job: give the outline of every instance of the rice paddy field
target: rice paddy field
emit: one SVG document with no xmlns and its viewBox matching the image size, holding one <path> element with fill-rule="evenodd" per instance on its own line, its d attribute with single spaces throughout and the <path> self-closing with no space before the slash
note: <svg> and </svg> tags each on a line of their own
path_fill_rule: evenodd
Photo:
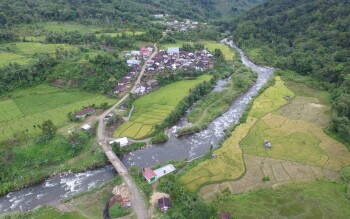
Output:
<svg viewBox="0 0 350 219">
<path fill-rule="evenodd" d="M 61 48 L 65 50 L 73 51 L 77 49 L 76 47 L 71 45 L 65 44 L 44 44 L 37 42 L 18 42 L 14 43 L 11 43 L 1 44 L 0 49 L 3 49 L 7 47 L 11 48 L 11 50 L 15 51 L 17 55 L 18 54 L 26 56 L 31 56 L 37 53 L 39 54 L 42 53 L 54 54 L 55 53 L 57 48 Z"/>
<path fill-rule="evenodd" d="M 192 191 L 196 191 L 205 185 L 215 183 L 236 179 L 243 175 L 245 171 L 244 162 L 241 149 L 239 145 L 240 140 L 244 138 L 249 129 L 256 120 L 255 118 L 244 124 L 239 125 L 232 134 L 231 137 L 226 140 L 221 147 L 213 152 L 213 154 L 216 154 L 216 158 L 208 159 L 200 163 L 190 170 L 184 175 L 180 178 L 180 183 L 185 186 L 188 190 Z"/>
<path fill-rule="evenodd" d="M 317 100 L 318 91 L 310 91 L 310 97 L 300 96 L 295 96 L 294 89 L 298 91 L 301 85 L 293 85 L 291 90 L 280 77 L 275 77 L 275 84 L 267 89 L 259 96 L 255 99 L 245 124 L 238 125 L 232 133 L 231 137 L 227 139 L 221 147 L 213 152 L 217 157 L 213 159 L 209 159 L 201 162 L 180 177 L 180 182 L 192 191 L 196 191 L 205 185 L 231 180 L 239 179 L 244 173 L 244 161 L 242 157 L 242 153 L 256 156 L 267 157 L 284 160 L 293 161 L 299 163 L 323 168 L 334 171 L 339 171 L 341 168 L 350 164 L 350 153 L 344 145 L 325 134 L 323 130 L 328 120 L 324 121 L 325 117 L 329 119 L 329 106 L 323 104 L 327 103 L 324 93 L 320 93 L 322 101 Z M 271 149 L 265 149 L 264 144 L 264 140 L 269 140 L 272 145 Z M 289 101 L 284 98 L 289 95 L 293 99 Z M 301 95 L 300 91 L 296 94 Z"/>
<path fill-rule="evenodd" d="M 103 29 L 96 26 L 89 26 L 71 22 L 62 23 L 54 22 L 48 22 L 40 25 L 45 31 L 57 32 L 61 33 L 68 32 L 77 31 L 81 33 L 94 33 Z"/>
<path fill-rule="evenodd" d="M 227 45 L 218 42 L 212 41 L 201 41 L 198 43 L 204 44 L 205 49 L 206 49 L 213 52 L 216 49 L 220 49 L 222 52 L 226 61 L 232 61 L 235 55 L 234 50 Z M 193 44 L 193 42 L 180 41 L 176 43 L 167 44 L 163 44 L 162 47 L 162 48 L 166 50 L 170 47 L 179 47 L 181 48 L 183 44 Z"/>
<path fill-rule="evenodd" d="M 325 99 L 324 93 L 313 90 L 309 90 L 309 94 L 300 91 L 300 85 L 294 85 L 290 86 L 301 96 L 296 96 L 291 102 L 276 109 L 276 104 L 281 104 L 284 100 L 275 95 L 289 88 L 284 85 L 284 89 L 280 89 L 274 90 L 269 88 L 255 101 L 251 113 L 248 115 L 259 119 L 257 123 L 251 128 L 248 134 L 240 143 L 244 153 L 259 156 L 263 156 L 292 161 L 319 167 L 331 170 L 338 171 L 343 167 L 350 164 L 350 154 L 346 147 L 341 143 L 325 134 L 323 129 L 328 125 L 330 106 L 326 104 L 330 102 Z M 265 150 L 263 141 L 268 140 L 272 143 L 271 149 Z M 320 99 L 315 97 L 320 95 Z"/>
<path fill-rule="evenodd" d="M 218 156 L 216 158 L 203 161 L 193 168 L 180 178 L 180 182 L 190 190 L 195 191 L 208 184 L 221 182 L 236 179 L 243 175 L 245 171 L 241 148 L 239 142 L 248 134 L 250 130 L 259 119 L 252 115 L 262 115 L 270 111 L 278 108 L 287 102 L 283 97 L 287 95 L 293 96 L 293 93 L 285 86 L 283 81 L 278 77 L 276 77 L 276 81 L 274 85 L 265 90 L 254 102 L 246 123 L 240 125 L 231 133 L 231 137 L 226 140 L 221 147 L 212 152 Z M 267 97 L 270 101 L 266 101 Z"/>
<path fill-rule="evenodd" d="M 264 218 L 344 218 L 350 218 L 350 201 L 346 196 L 345 189 L 345 185 L 343 184 L 322 180 L 317 180 L 307 183 L 298 183 L 280 186 L 281 187 L 275 188 L 263 189 L 236 195 L 230 194 L 226 194 L 215 200 L 214 204 L 221 214 L 221 211 L 230 212 L 235 219 L 243 218 L 247 219 Z"/>
<path fill-rule="evenodd" d="M 105 102 L 111 104 L 116 101 L 101 95 L 78 91 L 71 91 L 59 89 L 48 85 L 40 85 L 35 87 L 27 89 L 15 91 L 0 99 L 0 140 L 3 140 L 8 137 L 11 137 L 14 132 L 23 131 L 27 130 L 31 133 L 36 133 L 39 131 L 32 126 L 40 124 L 45 120 L 51 119 L 58 128 L 68 124 L 67 116 L 68 112 L 72 112 L 81 109 L 82 107 L 94 104 L 98 105 Z"/>
<path fill-rule="evenodd" d="M 0 67 L 2 67 L 10 63 L 15 63 L 15 62 L 21 65 L 28 64 L 30 61 L 30 59 L 26 58 L 27 57 L 15 53 L 7 52 L 1 52 L 0 50 Z"/>
<path fill-rule="evenodd" d="M 45 44 L 37 42 L 18 42 L 14 43 L 10 43 L 0 44 L 0 68 L 11 63 L 15 63 L 22 65 L 28 64 L 31 60 L 35 60 L 35 54 L 55 54 L 57 48 L 61 48 L 65 50 L 72 51 L 78 51 L 77 47 L 71 45 L 65 44 Z"/>
<path fill-rule="evenodd" d="M 152 133 L 156 124 L 161 124 L 166 117 L 174 110 L 179 103 L 185 96 L 189 94 L 191 88 L 195 87 L 198 84 L 206 80 L 210 80 L 211 76 L 207 75 L 203 75 L 194 80 L 187 80 L 179 81 L 161 88 L 158 90 L 138 99 L 134 103 L 134 110 L 132 113 L 130 120 L 124 123 L 119 127 L 115 130 L 114 137 L 128 137 L 134 139 L 141 139 L 146 137 Z"/>
</svg>

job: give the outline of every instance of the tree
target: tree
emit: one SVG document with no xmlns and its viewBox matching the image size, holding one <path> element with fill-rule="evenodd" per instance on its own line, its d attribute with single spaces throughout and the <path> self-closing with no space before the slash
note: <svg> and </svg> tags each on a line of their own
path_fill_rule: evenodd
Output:
<svg viewBox="0 0 350 219">
<path fill-rule="evenodd" d="M 44 137 L 49 140 L 53 138 L 56 134 L 57 130 L 57 128 L 53 123 L 51 120 L 47 120 L 43 122 L 41 126 L 42 133 L 43 137 Z"/>
<path fill-rule="evenodd" d="M 123 156 L 123 152 L 121 150 L 120 143 L 116 142 L 113 142 L 111 146 L 114 153 L 120 158 Z"/>
<path fill-rule="evenodd" d="M 136 166 L 132 165 L 131 167 L 130 165 L 129 171 L 131 175 L 136 176 L 137 176 L 139 172 Z"/>
<path fill-rule="evenodd" d="M 3 12 L 0 12 L 0 28 L 1 28 L 7 24 L 8 20 L 6 16 Z"/>
</svg>

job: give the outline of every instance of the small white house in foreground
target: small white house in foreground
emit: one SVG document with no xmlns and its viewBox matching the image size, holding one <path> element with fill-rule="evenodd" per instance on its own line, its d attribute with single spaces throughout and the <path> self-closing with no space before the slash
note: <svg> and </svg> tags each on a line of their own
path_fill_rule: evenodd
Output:
<svg viewBox="0 0 350 219">
<path fill-rule="evenodd" d="M 145 179 L 146 179 L 148 183 L 152 183 L 156 181 L 160 178 L 176 170 L 174 166 L 171 164 L 169 164 L 155 170 L 153 170 L 149 167 L 145 168 L 143 172 L 143 175 Z"/>
<path fill-rule="evenodd" d="M 84 124 L 86 125 L 81 126 L 81 129 L 88 131 L 92 128 L 89 124 Z"/>
<path fill-rule="evenodd" d="M 123 138 L 116 139 L 109 141 L 109 144 L 112 145 L 114 143 L 119 143 L 120 145 L 120 147 L 124 147 L 128 145 L 129 141 L 128 141 L 127 137 L 123 137 Z"/>
</svg>

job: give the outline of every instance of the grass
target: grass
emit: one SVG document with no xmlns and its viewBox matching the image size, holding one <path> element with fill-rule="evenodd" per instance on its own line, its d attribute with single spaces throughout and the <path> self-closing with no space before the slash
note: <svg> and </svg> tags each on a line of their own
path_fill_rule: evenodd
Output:
<svg viewBox="0 0 350 219">
<path fill-rule="evenodd" d="M 91 218 L 99 219 L 103 219 L 102 212 L 108 199 L 110 196 L 113 189 L 116 185 L 120 185 L 122 183 L 122 179 L 118 176 L 116 179 L 99 188 L 89 191 L 78 197 L 72 199 L 70 202 L 74 207 L 80 211 L 82 211 Z M 122 209 L 117 202 L 110 210 L 110 215 L 114 218 L 124 216 L 130 214 L 130 209 Z"/>
<path fill-rule="evenodd" d="M 25 39 L 29 41 L 36 42 L 41 42 L 45 41 L 46 37 L 47 36 L 25 36 Z"/>
<path fill-rule="evenodd" d="M 28 64 L 30 60 L 24 56 L 15 53 L 5 52 L 0 52 L 0 67 L 2 67 L 10 63 L 16 63 L 22 65 Z"/>
<path fill-rule="evenodd" d="M 41 124 L 44 120 L 51 119 L 57 127 L 63 127 L 69 123 L 67 116 L 68 112 L 72 112 L 81 109 L 82 107 L 94 104 L 98 105 L 104 102 L 111 104 L 115 101 L 101 95 L 78 91 L 63 90 L 47 85 L 40 85 L 36 87 L 15 91 L 4 96 L 0 100 L 0 140 L 3 140 L 8 137 L 11 137 L 14 132 L 27 130 L 31 133 L 38 133 L 39 130 L 33 127 L 35 125 Z"/>
<path fill-rule="evenodd" d="M 25 65 L 36 59 L 36 54 L 49 54 L 53 55 L 56 51 L 56 49 L 61 48 L 68 51 L 78 51 L 76 47 L 71 45 L 65 44 L 44 44 L 37 42 L 18 42 L 14 43 L 6 43 L 0 45 L 0 67 L 16 62 L 16 63 L 21 65 Z"/>
<path fill-rule="evenodd" d="M 224 194 L 219 198 L 214 201 L 214 205 L 217 209 L 219 214 L 223 211 L 227 212 L 231 212 L 234 217 L 238 219 L 241 218 L 350 218 L 350 201 L 345 194 L 345 186 L 342 184 L 328 181 L 316 180 L 308 183 L 298 183 L 280 186 L 281 187 L 275 189 L 271 188 L 258 190 L 238 195 L 228 194 Z"/>
<path fill-rule="evenodd" d="M 130 119 L 130 121 L 124 123 L 119 127 L 117 129 L 114 134 L 114 137 L 128 137 L 134 139 L 141 139 L 152 133 L 154 129 L 156 124 L 161 124 L 164 119 L 173 111 L 182 99 L 189 93 L 190 89 L 194 87 L 201 82 L 210 79 L 211 77 L 207 75 L 198 77 L 196 80 L 185 80 L 174 83 L 161 88 L 158 90 L 138 99 L 134 103 L 134 110 Z"/>
<path fill-rule="evenodd" d="M 113 205 L 109 210 L 109 211 L 111 218 L 116 218 L 124 216 L 130 214 L 130 209 L 126 208 L 128 209 L 123 209 L 121 206 L 121 204 L 117 203 Z"/>
<path fill-rule="evenodd" d="M 127 36 L 132 36 L 136 35 L 135 36 L 144 34 L 146 32 L 138 31 L 133 32 L 129 31 L 122 31 L 124 32 L 111 33 L 102 33 L 96 34 L 96 37 L 99 38 L 104 35 L 106 36 L 113 37 L 117 37 L 122 36 L 123 33 Z"/>
<path fill-rule="evenodd" d="M 19 54 L 27 56 L 31 56 L 37 53 L 44 53 L 53 54 L 55 53 L 57 48 L 63 48 L 63 49 L 71 51 L 76 50 L 76 47 L 71 45 L 65 44 L 44 44 L 37 42 L 17 42 L 15 43 L 7 43 L 2 45 L 1 47 L 5 47 L 3 48 L 9 47 L 15 51 Z"/>
<path fill-rule="evenodd" d="M 227 45 L 218 42 L 212 41 L 201 41 L 197 42 L 200 43 L 204 45 L 205 49 L 212 52 L 216 49 L 220 49 L 222 52 L 226 61 L 232 61 L 233 60 L 235 55 L 234 50 Z M 173 43 L 165 44 L 162 45 L 162 48 L 167 50 L 170 47 L 179 47 L 181 48 L 183 44 L 189 44 L 193 45 L 195 43 L 191 42 L 183 41 L 178 41 L 177 43 Z"/>
<path fill-rule="evenodd" d="M 8 215 L 5 215 L 1 216 L 0 214 L 0 218 L 13 219 L 22 218 L 41 219 L 88 219 L 77 212 L 76 211 L 70 212 L 61 212 L 57 210 L 57 209 L 53 207 L 45 206 L 46 207 L 41 207 L 37 209 L 32 212 L 20 213 L 12 213 Z"/>
<path fill-rule="evenodd" d="M 89 26 L 71 22 L 64 23 L 60 24 L 57 22 L 47 22 L 42 25 L 42 28 L 47 31 L 62 33 L 67 32 L 78 31 L 78 32 L 86 34 L 87 33 L 94 33 L 102 30 L 101 28 L 94 26 Z"/>
<path fill-rule="evenodd" d="M 39 182 L 44 179 L 57 173 L 70 170 L 73 171 L 80 171 L 105 164 L 106 158 L 102 150 L 94 138 L 87 139 L 78 155 L 73 155 L 72 146 L 67 139 L 61 136 L 57 136 L 49 142 L 37 142 L 29 141 L 29 143 L 17 146 L 13 146 L 9 148 L 5 146 L 1 149 L 4 150 L 0 161 L 3 165 L 7 164 L 3 169 L 3 175 L 2 182 L 0 185 L 0 194 L 5 194 L 10 191 L 16 190 Z"/>
</svg>

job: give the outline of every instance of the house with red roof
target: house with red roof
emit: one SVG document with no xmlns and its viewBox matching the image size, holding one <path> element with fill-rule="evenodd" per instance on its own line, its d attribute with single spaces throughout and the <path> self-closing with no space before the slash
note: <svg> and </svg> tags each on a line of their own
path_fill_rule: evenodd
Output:
<svg viewBox="0 0 350 219">
<path fill-rule="evenodd" d="M 76 118 L 83 119 L 87 116 L 92 114 L 97 110 L 93 107 L 87 107 L 89 108 L 85 108 L 85 109 L 80 111 L 75 114 Z"/>
<path fill-rule="evenodd" d="M 155 172 L 149 167 L 145 167 L 147 168 L 144 168 L 143 173 L 144 178 L 146 179 L 148 183 L 152 183 L 156 181 L 156 176 L 157 176 Z"/>
<path fill-rule="evenodd" d="M 150 51 L 151 52 L 148 48 L 141 48 L 139 52 L 140 52 L 140 55 L 146 56 L 150 55 Z"/>
</svg>

